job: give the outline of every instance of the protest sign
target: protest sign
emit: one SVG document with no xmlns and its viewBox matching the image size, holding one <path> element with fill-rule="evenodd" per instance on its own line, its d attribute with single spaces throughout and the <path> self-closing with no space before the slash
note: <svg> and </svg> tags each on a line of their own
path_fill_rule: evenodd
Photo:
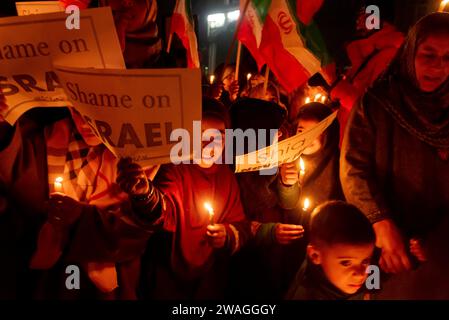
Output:
<svg viewBox="0 0 449 320">
<path fill-rule="evenodd" d="M 271 146 L 246 154 L 236 157 L 236 173 L 243 172 L 257 171 L 274 168 L 282 164 L 292 162 L 299 158 L 306 148 L 310 146 L 332 123 L 336 119 L 337 112 L 335 112 L 312 128 L 308 130 L 280 142 L 274 142 Z"/>
<path fill-rule="evenodd" d="M 68 101 L 53 70 L 53 63 L 59 63 L 67 66 L 101 68 L 113 68 L 124 69 L 125 65 L 115 28 L 110 7 L 83 10 L 80 17 L 82 28 L 69 30 L 65 26 L 67 15 L 63 13 L 55 13 L 3 18 L 0 21 L 0 89 L 6 97 L 7 110 L 0 110 L 3 117 L 12 124 L 25 112 L 33 107 L 52 106 L 66 106 Z"/>
<path fill-rule="evenodd" d="M 63 6 L 60 1 L 35 1 L 31 2 L 16 2 L 16 9 L 19 16 L 24 16 L 34 14 L 41 14 L 65 11 Z"/>
<path fill-rule="evenodd" d="M 170 162 L 170 150 L 174 143 L 170 141 L 170 135 L 173 130 L 183 128 L 193 137 L 193 122 L 201 120 L 201 75 L 199 69 L 144 69 L 122 70 L 98 70 L 55 66 L 55 70 L 67 94 L 75 109 L 79 111 L 94 131 L 117 157 L 129 157 L 143 166 Z"/>
</svg>

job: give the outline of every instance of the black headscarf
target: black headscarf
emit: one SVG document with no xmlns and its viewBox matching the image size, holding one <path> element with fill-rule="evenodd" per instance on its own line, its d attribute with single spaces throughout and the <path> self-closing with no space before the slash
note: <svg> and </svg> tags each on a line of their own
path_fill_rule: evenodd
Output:
<svg viewBox="0 0 449 320">
<path fill-rule="evenodd" d="M 424 92 L 420 90 L 415 71 L 415 56 L 418 47 L 426 38 L 433 34 L 443 33 L 449 36 L 449 13 L 433 13 L 421 19 L 410 31 L 403 46 L 387 71 L 369 92 L 393 117 L 398 124 L 420 140 L 438 149 L 449 150 L 449 78 L 437 89 L 432 92 Z"/>
</svg>

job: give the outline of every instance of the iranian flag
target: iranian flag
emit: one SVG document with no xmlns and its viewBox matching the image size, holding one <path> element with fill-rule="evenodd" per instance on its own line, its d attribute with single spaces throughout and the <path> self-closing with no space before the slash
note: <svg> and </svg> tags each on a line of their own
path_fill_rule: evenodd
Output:
<svg viewBox="0 0 449 320">
<path fill-rule="evenodd" d="M 176 33 L 181 40 L 183 45 L 187 51 L 187 62 L 189 68 L 199 68 L 200 65 L 199 60 L 196 35 L 194 29 L 194 25 L 193 20 L 191 14 L 191 7 L 190 0 L 177 0 L 175 8 L 171 19 L 170 34 Z"/>
<path fill-rule="evenodd" d="M 272 0 L 240 0 L 240 12 L 245 14 L 241 19 L 241 23 L 237 34 L 237 38 L 249 51 L 255 60 L 260 70 L 265 63 L 265 60 L 259 52 L 259 47 L 262 40 L 262 32 L 264 23 Z"/>
<path fill-rule="evenodd" d="M 322 5 L 323 0 L 272 0 L 265 21 L 262 34 L 262 39 L 259 47 L 259 51 L 274 74 L 282 86 L 289 92 L 294 90 L 305 83 L 311 76 L 318 72 L 324 73 L 324 68 L 330 64 L 330 57 L 327 52 L 325 44 L 317 27 L 312 20 L 314 15 Z"/>
</svg>

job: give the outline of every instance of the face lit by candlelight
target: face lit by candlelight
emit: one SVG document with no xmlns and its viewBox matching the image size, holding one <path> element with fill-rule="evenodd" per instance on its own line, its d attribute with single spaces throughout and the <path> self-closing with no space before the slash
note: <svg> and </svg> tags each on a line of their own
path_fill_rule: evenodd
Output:
<svg viewBox="0 0 449 320">
<path fill-rule="evenodd" d="M 222 154 L 224 149 L 225 135 L 225 123 L 221 120 L 216 118 L 210 117 L 204 117 L 201 122 L 202 132 L 202 136 L 209 129 L 215 129 L 215 132 L 220 132 L 220 136 L 212 136 L 204 139 L 208 141 L 202 141 L 202 150 L 201 161 L 198 165 L 203 168 L 209 168 L 220 158 Z"/>
<path fill-rule="evenodd" d="M 428 37 L 418 46 L 415 57 L 415 68 L 417 81 L 421 90 L 425 92 L 432 92 L 439 88 L 449 77 L 449 33 L 443 33 L 441 34 L 432 35 Z"/>
<path fill-rule="evenodd" d="M 304 132 L 313 127 L 320 122 L 316 121 L 318 120 L 310 119 L 300 119 L 298 122 L 297 130 L 297 134 Z M 321 136 L 314 140 L 312 144 L 307 148 L 304 150 L 303 154 L 307 155 L 311 155 L 319 151 L 322 147 L 322 134 Z"/>
<path fill-rule="evenodd" d="M 365 283 L 367 276 L 366 270 L 370 263 L 374 248 L 374 244 L 341 244 L 327 245 L 323 244 L 319 246 L 309 245 L 307 249 L 308 256 L 312 263 L 321 266 L 326 277 L 333 285 L 346 294 L 355 294 Z"/>
</svg>

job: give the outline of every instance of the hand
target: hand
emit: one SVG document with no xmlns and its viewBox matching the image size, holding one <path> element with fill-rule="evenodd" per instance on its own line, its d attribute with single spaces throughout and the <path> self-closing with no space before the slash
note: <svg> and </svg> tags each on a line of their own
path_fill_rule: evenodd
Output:
<svg viewBox="0 0 449 320">
<path fill-rule="evenodd" d="M 231 101 L 235 101 L 238 97 L 239 92 L 240 88 L 239 85 L 238 80 L 234 80 L 231 85 L 229 89 L 230 99 Z"/>
<path fill-rule="evenodd" d="M 419 262 L 423 262 L 427 261 L 427 256 L 424 249 L 422 242 L 420 239 L 411 239 L 410 242 L 410 252 Z"/>
<path fill-rule="evenodd" d="M 214 99 L 220 99 L 221 96 L 223 91 L 223 86 L 222 84 L 214 83 L 210 85 L 209 90 L 209 96 Z"/>
<path fill-rule="evenodd" d="M 209 238 L 210 245 L 214 248 L 218 249 L 223 248 L 226 242 L 227 234 L 225 226 L 222 224 L 215 224 L 213 225 L 208 225 L 207 228 L 207 235 Z"/>
<path fill-rule="evenodd" d="M 359 96 L 358 90 L 347 80 L 340 80 L 336 86 L 332 89 L 330 93 L 331 99 L 335 101 L 339 99 L 341 106 L 345 107 L 350 110 L 358 98 Z"/>
<path fill-rule="evenodd" d="M 48 202 L 48 222 L 53 225 L 57 225 L 66 227 L 70 227 L 80 216 L 83 209 L 83 205 L 78 201 L 70 197 L 60 193 L 52 193 Z"/>
<path fill-rule="evenodd" d="M 390 219 L 386 219 L 373 224 L 376 236 L 376 246 L 382 249 L 380 261 L 380 266 L 386 273 L 397 273 L 411 269 L 411 264 L 406 252 L 403 238 L 400 232 L 395 225 Z"/>
<path fill-rule="evenodd" d="M 290 163 L 286 163 L 282 165 L 281 164 L 280 172 L 281 180 L 284 185 L 291 186 L 295 184 L 299 181 L 299 172 L 295 161 Z"/>
<path fill-rule="evenodd" d="M 118 173 L 117 177 L 116 182 L 120 187 L 123 191 L 131 196 L 135 196 L 144 195 L 148 193 L 150 189 L 150 183 L 145 172 L 141 166 L 135 163 L 129 158 L 125 158 L 120 160 L 117 166 Z"/>
<path fill-rule="evenodd" d="M 278 223 L 275 227 L 275 231 L 276 241 L 280 244 L 285 245 L 303 237 L 304 231 L 303 227 L 299 225 L 284 224 Z"/>
</svg>

